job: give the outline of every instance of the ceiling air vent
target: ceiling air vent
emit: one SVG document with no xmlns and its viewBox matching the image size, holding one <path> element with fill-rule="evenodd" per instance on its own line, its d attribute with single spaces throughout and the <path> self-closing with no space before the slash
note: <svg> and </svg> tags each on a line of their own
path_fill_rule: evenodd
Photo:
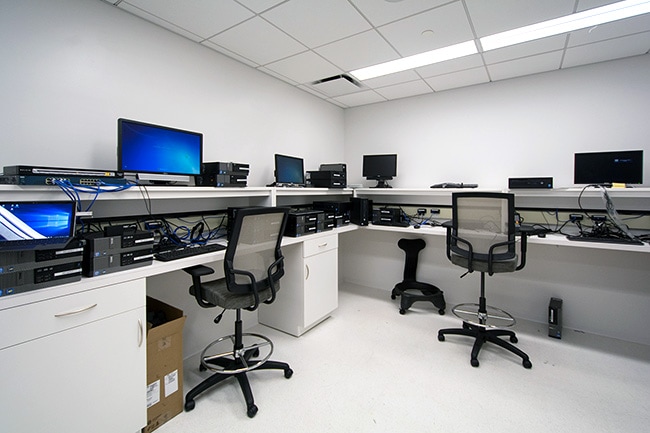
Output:
<svg viewBox="0 0 650 433">
<path fill-rule="evenodd" d="M 333 97 L 344 95 L 356 92 L 362 89 L 362 85 L 353 78 L 345 74 L 342 74 L 315 81 L 310 84 L 312 88 L 328 96 Z"/>
</svg>

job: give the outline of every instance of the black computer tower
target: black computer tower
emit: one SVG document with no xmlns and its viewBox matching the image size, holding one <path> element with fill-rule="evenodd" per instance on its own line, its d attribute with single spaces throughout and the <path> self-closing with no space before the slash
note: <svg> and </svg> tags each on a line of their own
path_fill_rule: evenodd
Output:
<svg viewBox="0 0 650 433">
<path fill-rule="evenodd" d="M 355 224 L 362 226 L 367 226 L 371 220 L 372 216 L 372 200 L 364 198 L 350 198 L 351 205 L 350 216 L 350 221 Z"/>
</svg>

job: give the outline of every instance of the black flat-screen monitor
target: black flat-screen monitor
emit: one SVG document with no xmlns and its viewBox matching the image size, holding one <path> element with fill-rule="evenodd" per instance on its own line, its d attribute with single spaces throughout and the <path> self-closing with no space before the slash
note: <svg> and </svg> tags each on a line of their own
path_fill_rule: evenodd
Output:
<svg viewBox="0 0 650 433">
<path fill-rule="evenodd" d="M 305 186 L 305 181 L 304 162 L 302 158 L 277 154 L 275 154 L 275 180 L 276 186 Z"/>
<path fill-rule="evenodd" d="M 592 184 L 605 185 L 614 183 L 631 184 L 639 184 L 643 183 L 643 150 L 629 150 L 627 151 L 615 151 L 583 153 L 576 153 L 574 161 L 574 184 Z"/>
<path fill-rule="evenodd" d="M 397 154 L 382 154 L 378 155 L 363 155 L 362 175 L 369 180 L 377 180 L 376 188 L 390 188 L 390 185 L 385 181 L 393 179 L 397 174 Z"/>
<path fill-rule="evenodd" d="M 166 183 L 181 182 L 186 183 L 190 181 L 190 177 L 201 174 L 201 170 L 203 146 L 203 137 L 201 133 L 119 118 L 118 123 L 118 146 L 117 150 L 118 170 L 127 173 L 135 173 L 140 180 Z"/>
</svg>

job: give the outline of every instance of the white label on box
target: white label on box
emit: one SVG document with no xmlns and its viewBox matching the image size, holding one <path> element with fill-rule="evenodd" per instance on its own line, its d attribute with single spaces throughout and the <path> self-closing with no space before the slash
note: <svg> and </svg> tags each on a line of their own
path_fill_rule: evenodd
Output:
<svg viewBox="0 0 650 433">
<path fill-rule="evenodd" d="M 156 381 L 152 383 L 147 386 L 147 408 L 148 408 L 160 402 L 160 381 L 156 379 Z"/>
<path fill-rule="evenodd" d="M 165 398 L 177 391 L 179 386 L 178 379 L 178 370 L 175 370 L 170 373 L 164 376 Z"/>
</svg>

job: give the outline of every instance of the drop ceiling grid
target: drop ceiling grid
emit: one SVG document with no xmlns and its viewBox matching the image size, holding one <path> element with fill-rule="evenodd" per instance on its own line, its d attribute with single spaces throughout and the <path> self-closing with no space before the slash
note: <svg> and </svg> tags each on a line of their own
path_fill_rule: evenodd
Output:
<svg viewBox="0 0 650 433">
<path fill-rule="evenodd" d="M 526 25 L 615 2 L 616 0 L 405 0 L 397 3 L 380 0 L 327 0 L 327 7 L 319 0 L 196 0 L 189 2 L 170 0 L 101 0 L 115 5 L 122 9 L 331 102 L 346 107 L 411 96 L 427 90 L 431 92 L 647 53 L 650 48 L 650 14 L 558 36 L 500 49 L 365 81 L 361 89 L 349 85 L 351 94 L 334 97 L 311 87 L 313 81 L 350 72 L 355 69 Z"/>
</svg>

